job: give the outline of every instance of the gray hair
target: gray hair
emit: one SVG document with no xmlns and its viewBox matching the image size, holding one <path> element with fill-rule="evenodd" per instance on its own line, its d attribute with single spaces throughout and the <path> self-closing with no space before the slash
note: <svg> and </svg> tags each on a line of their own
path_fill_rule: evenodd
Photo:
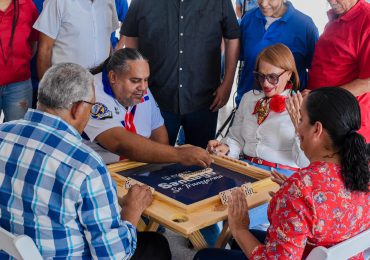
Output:
<svg viewBox="0 0 370 260">
<path fill-rule="evenodd" d="M 47 107 L 53 109 L 69 109 L 73 103 L 83 100 L 90 101 L 93 97 L 93 84 L 94 78 L 88 70 L 77 64 L 71 63 L 61 63 L 53 66 L 47 70 L 40 82 L 38 93 L 38 102 Z"/>
</svg>

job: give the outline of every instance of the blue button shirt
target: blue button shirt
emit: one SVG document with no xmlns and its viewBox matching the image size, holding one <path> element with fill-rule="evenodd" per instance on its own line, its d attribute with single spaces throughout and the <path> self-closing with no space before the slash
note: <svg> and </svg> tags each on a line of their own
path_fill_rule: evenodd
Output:
<svg viewBox="0 0 370 260">
<path fill-rule="evenodd" d="M 243 94 L 254 88 L 254 82 L 253 73 L 257 56 L 265 47 L 279 43 L 283 43 L 289 47 L 294 56 L 301 83 L 301 89 L 305 89 L 307 82 L 307 69 L 310 68 L 315 46 L 319 36 L 317 28 L 310 17 L 295 9 L 291 3 L 287 1 L 287 11 L 281 18 L 270 25 L 267 30 L 265 29 L 266 19 L 259 8 L 253 9 L 244 16 L 241 22 L 241 58 L 244 62 L 244 66 L 238 87 L 236 101 L 239 104 Z"/>
<path fill-rule="evenodd" d="M 127 259 L 132 256 L 136 247 L 137 236 L 135 227 L 130 223 L 121 219 L 115 183 L 112 179 L 102 159 L 91 149 L 82 142 L 82 138 L 76 130 L 59 117 L 40 111 L 30 109 L 26 114 L 24 119 L 0 124 L 0 226 L 15 234 L 26 234 L 34 240 L 43 258 L 104 259 Z M 4 259 L 4 254 L 0 253 L 0 259 Z"/>
</svg>

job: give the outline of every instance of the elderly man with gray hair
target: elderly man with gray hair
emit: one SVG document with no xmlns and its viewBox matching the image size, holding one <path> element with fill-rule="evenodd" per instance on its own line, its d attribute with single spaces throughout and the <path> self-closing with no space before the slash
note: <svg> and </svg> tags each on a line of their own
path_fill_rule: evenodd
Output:
<svg viewBox="0 0 370 260">
<path fill-rule="evenodd" d="M 15 234 L 24 234 L 30 236 L 35 242 L 44 258 L 70 258 L 68 257 L 103 259 L 146 259 L 154 254 L 154 259 L 170 259 L 171 255 L 167 240 L 161 235 L 154 233 L 137 233 L 135 228 L 143 211 L 152 202 L 152 194 L 147 186 L 134 186 L 122 200 L 122 211 L 118 202 L 116 188 L 102 159 L 91 149 L 83 143 L 80 135 L 89 119 L 91 107 L 95 101 L 93 77 L 87 70 L 78 65 L 70 63 L 63 63 L 51 67 L 46 73 L 40 83 L 37 110 L 30 109 L 22 120 L 12 121 L 0 125 L 0 226 Z"/>
</svg>

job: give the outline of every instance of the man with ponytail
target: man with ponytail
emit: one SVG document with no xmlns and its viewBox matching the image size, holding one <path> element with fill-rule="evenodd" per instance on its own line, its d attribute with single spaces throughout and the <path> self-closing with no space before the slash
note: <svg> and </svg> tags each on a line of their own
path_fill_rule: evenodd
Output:
<svg viewBox="0 0 370 260">
<path fill-rule="evenodd" d="M 84 138 L 90 140 L 89 145 L 100 154 L 106 163 L 116 162 L 124 158 L 140 161 L 158 163 L 175 162 L 190 165 L 208 166 L 211 162 L 209 155 L 203 148 L 191 146 L 185 147 L 175 147 L 168 145 L 168 135 L 159 109 L 148 87 L 149 69 L 148 62 L 137 49 L 124 48 L 116 51 L 104 62 L 90 71 L 95 75 L 96 102 L 93 107 L 90 120 L 84 131 Z"/>
<path fill-rule="evenodd" d="M 240 250 L 225 250 L 209 249 L 199 252 L 194 259 L 245 259 L 245 255 L 249 259 L 304 259 L 314 247 L 319 246 L 330 247 L 356 235 L 370 228 L 370 216 L 369 183 L 370 179 L 369 164 L 369 152 L 363 136 L 357 132 L 361 125 L 361 119 L 360 108 L 356 99 L 350 92 L 342 88 L 332 87 L 327 87 L 312 91 L 303 100 L 301 94 L 295 95 L 287 101 L 288 110 L 301 142 L 301 147 L 310 161 L 310 166 L 299 170 L 286 180 L 275 174 L 274 180 L 281 185 L 280 190 L 275 194 L 270 202 L 268 214 L 271 225 L 266 234 L 248 230 L 249 222 L 247 201 L 240 190 L 235 192 L 229 205 L 228 224 L 237 243 L 234 247 Z M 354 259 L 363 259 L 363 254 L 356 255 Z"/>
</svg>

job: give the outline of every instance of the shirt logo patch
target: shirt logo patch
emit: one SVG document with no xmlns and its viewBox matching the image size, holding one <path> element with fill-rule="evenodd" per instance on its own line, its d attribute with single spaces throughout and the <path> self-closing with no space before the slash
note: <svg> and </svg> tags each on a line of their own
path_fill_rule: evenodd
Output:
<svg viewBox="0 0 370 260">
<path fill-rule="evenodd" d="M 108 118 L 112 118 L 112 113 L 104 104 L 100 103 L 95 103 L 92 108 L 91 111 L 91 118 L 101 120 L 103 120 Z"/>
</svg>

